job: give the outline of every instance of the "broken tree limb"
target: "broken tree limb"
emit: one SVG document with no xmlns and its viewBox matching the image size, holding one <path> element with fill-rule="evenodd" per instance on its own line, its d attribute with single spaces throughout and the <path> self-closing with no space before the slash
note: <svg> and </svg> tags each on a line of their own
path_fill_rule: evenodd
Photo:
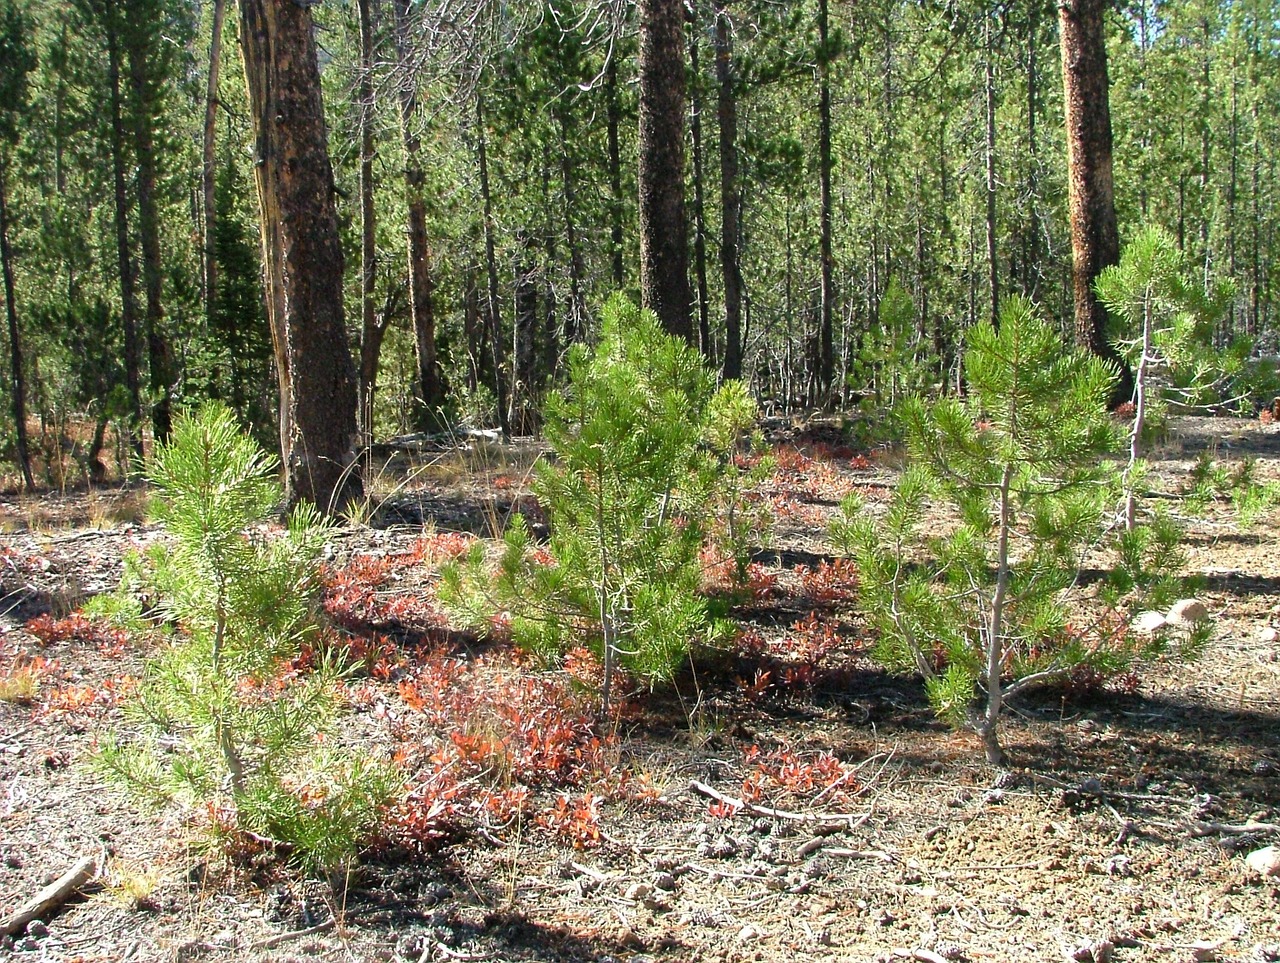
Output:
<svg viewBox="0 0 1280 963">
<path fill-rule="evenodd" d="M 32 921 L 37 919 L 46 920 L 50 912 L 60 906 L 78 892 L 97 873 L 97 856 L 84 856 L 60 877 L 18 908 L 0 923 L 0 936 L 9 936 L 19 933 Z"/>
<path fill-rule="evenodd" d="M 689 785 L 690 791 L 731 807 L 735 810 L 743 810 L 759 816 L 804 823 L 814 824 L 835 829 L 841 828 L 855 829 L 867 820 L 869 814 L 798 813 L 750 803 L 744 800 L 721 793 L 710 786 L 697 780 L 692 780 Z"/>
<path fill-rule="evenodd" d="M 1242 824 L 1231 824 L 1215 822 L 1196 821 L 1193 826 L 1192 835 L 1197 836 L 1204 836 L 1218 834 L 1280 833 L 1280 824 L 1249 821 Z"/>
</svg>

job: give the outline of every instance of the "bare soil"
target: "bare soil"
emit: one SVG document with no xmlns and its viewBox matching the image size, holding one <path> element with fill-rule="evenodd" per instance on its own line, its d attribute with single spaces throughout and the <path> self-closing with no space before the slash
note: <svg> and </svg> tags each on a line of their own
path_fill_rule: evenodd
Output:
<svg viewBox="0 0 1280 963">
<path fill-rule="evenodd" d="M 454 530 L 489 535 L 513 509 L 540 521 L 525 488 L 531 448 L 422 456 L 423 470 L 389 469 L 390 489 L 367 527 L 345 529 L 331 546 L 332 606 L 353 636 L 377 640 L 382 663 L 348 686 L 352 713 L 340 737 L 371 751 L 399 752 L 424 803 L 431 752 L 470 753 L 485 727 L 463 719 L 453 732 L 418 704 L 438 691 L 497 725 L 493 698 L 582 725 L 565 743 L 583 763 L 544 783 L 518 768 L 476 768 L 433 831 L 412 840 L 390 831 L 341 885 L 303 878 L 266 852 L 227 862 L 197 848 L 189 814 L 144 811 L 87 765 L 99 735 L 126 727 L 116 702 L 142 670 L 145 645 L 86 630 L 43 644 L 25 626 L 41 613 L 60 617 L 118 580 L 124 551 L 166 536 L 141 520 L 139 492 L 121 489 L 0 502 L 0 682 L 36 665 L 36 691 L 0 703 L 0 919 L 86 854 L 100 856 L 99 878 L 59 911 L 0 944 L 0 960 L 788 961 L 793 960 L 1280 960 L 1280 878 L 1250 878 L 1243 855 L 1280 839 L 1280 649 L 1262 630 L 1280 626 L 1280 521 L 1273 515 L 1242 532 L 1225 502 L 1190 525 L 1187 570 L 1199 575 L 1217 633 L 1202 661 L 1150 668 L 1127 691 L 1043 692 L 1017 702 L 1002 731 L 1012 766 L 999 772 L 983 764 L 975 738 L 940 725 L 916 682 L 887 675 L 866 657 L 867 628 L 831 560 L 823 529 L 844 491 L 886 492 L 896 478 L 892 457 L 861 459 L 831 438 L 781 429 L 779 469 L 764 493 L 777 517 L 773 545 L 758 554 L 758 597 L 734 610 L 755 642 L 723 658 L 702 660 L 672 690 L 634 694 L 614 740 L 572 715 L 582 698 L 564 673 L 539 673 L 502 644 L 453 633 L 432 607 L 432 574 L 421 547 Z M 1222 418 L 1183 421 L 1157 460 L 1162 487 L 1175 492 L 1199 451 L 1212 448 L 1225 463 L 1252 455 L 1262 477 L 1280 477 L 1280 428 Z M 484 813 L 514 788 L 529 798 L 500 817 Z M 705 793 L 756 801 L 739 809 Z M 367 593 L 352 575 L 377 570 Z"/>
</svg>

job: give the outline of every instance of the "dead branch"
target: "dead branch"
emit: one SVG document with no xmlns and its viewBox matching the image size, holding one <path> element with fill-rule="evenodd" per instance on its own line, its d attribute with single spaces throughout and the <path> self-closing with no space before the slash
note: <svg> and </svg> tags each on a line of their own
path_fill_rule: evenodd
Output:
<svg viewBox="0 0 1280 963">
<path fill-rule="evenodd" d="M 697 780 L 692 780 L 688 787 L 691 792 L 708 798 L 737 810 L 744 810 L 753 814 L 765 817 L 819 825 L 836 829 L 843 828 L 851 830 L 861 825 L 869 818 L 869 814 L 860 814 L 796 813 L 771 807 L 757 805 L 738 798 L 726 795 Z"/>
<path fill-rule="evenodd" d="M 294 939 L 303 938 L 325 932 L 335 927 L 335 920 L 332 918 L 310 927 L 278 934 L 251 944 L 248 949 L 252 950 L 269 949 Z"/>
<path fill-rule="evenodd" d="M 1192 836 L 1204 836 L 1216 834 L 1280 833 L 1280 824 L 1249 821 L 1242 824 L 1229 824 L 1217 822 L 1195 821 L 1193 825 Z"/>
<path fill-rule="evenodd" d="M 32 920 L 47 919 L 48 914 L 68 900 L 97 874 L 97 856 L 84 856 L 60 877 L 40 891 L 6 918 L 0 926 L 0 936 L 8 936 L 21 932 Z"/>
</svg>

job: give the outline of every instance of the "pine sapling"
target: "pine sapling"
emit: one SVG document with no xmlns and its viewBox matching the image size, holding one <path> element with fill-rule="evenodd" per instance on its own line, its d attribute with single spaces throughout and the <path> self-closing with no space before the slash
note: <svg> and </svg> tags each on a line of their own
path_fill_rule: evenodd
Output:
<svg viewBox="0 0 1280 963">
<path fill-rule="evenodd" d="M 900 409 L 910 457 L 908 466 L 883 519 L 873 520 L 857 497 L 845 500 L 832 537 L 859 562 L 861 601 L 880 631 L 876 652 L 890 669 L 920 674 L 937 712 L 954 725 L 968 725 L 981 737 L 988 762 L 999 765 L 1004 757 L 996 728 L 1008 699 L 1029 687 L 1065 678 L 1083 664 L 1111 669 L 1134 654 L 1071 627 L 1063 597 L 1076 584 L 1085 552 L 1100 541 L 1105 510 L 1112 493 L 1108 468 L 1099 460 L 1118 443 L 1105 406 L 1114 376 L 1101 361 L 1064 349 L 1058 332 L 1038 319 L 1028 301 L 1012 297 L 1002 305 L 999 329 L 984 323 L 971 331 L 963 362 L 969 397 L 928 403 L 912 398 Z M 954 529 L 948 534 L 931 536 L 921 531 L 925 506 L 940 499 L 954 511 Z"/>
<path fill-rule="evenodd" d="M 170 629 L 173 641 L 149 662 L 135 702 L 126 708 L 137 734 L 129 742 L 104 741 L 98 763 L 132 789 L 157 802 L 208 807 L 220 829 L 244 830 L 283 844 L 310 868 L 333 872 L 354 854 L 357 843 L 375 827 L 380 811 L 398 790 L 393 770 L 376 759 L 360 759 L 327 746 L 321 739 L 337 713 L 337 665 L 323 657 L 311 671 L 290 671 L 289 665 L 316 636 L 315 600 L 319 587 L 319 556 L 328 524 L 305 502 L 292 512 L 283 531 L 271 525 L 282 498 L 272 460 L 239 431 L 230 410 L 210 405 L 195 415 L 176 420 L 169 444 L 159 444 L 147 474 L 156 496 L 152 515 L 165 526 L 173 541 L 130 561 L 120 600 L 104 606 L 137 626 L 147 620 Z"/>
</svg>

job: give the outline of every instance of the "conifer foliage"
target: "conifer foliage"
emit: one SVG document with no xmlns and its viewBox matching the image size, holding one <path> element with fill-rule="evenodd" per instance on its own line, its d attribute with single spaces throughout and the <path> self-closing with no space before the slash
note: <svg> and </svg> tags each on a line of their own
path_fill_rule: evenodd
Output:
<svg viewBox="0 0 1280 963">
<path fill-rule="evenodd" d="M 661 331 L 654 315 L 616 297 L 605 309 L 601 344 L 593 351 L 578 345 L 569 356 L 569 385 L 547 402 L 545 433 L 555 456 L 541 465 L 533 488 L 550 517 L 551 537 L 545 549 L 537 548 L 518 516 L 507 530 L 502 555 L 495 569 L 487 567 L 480 544 L 468 562 L 445 571 L 444 596 L 465 621 L 482 626 L 496 607 L 510 613 L 514 641 L 548 657 L 584 641 L 598 641 L 604 662 L 604 701 L 607 713 L 613 669 L 620 659 L 639 677 L 651 680 L 669 677 L 693 640 L 707 637 L 717 628 L 698 589 L 701 579 L 700 553 L 713 519 L 744 519 L 736 504 L 722 504 L 740 498 L 739 469 L 733 457 L 757 421 L 756 406 L 740 382 L 727 382 L 721 389 L 695 349 Z M 730 532 L 729 539 L 741 545 L 740 532 Z"/>
<path fill-rule="evenodd" d="M 1062 594 L 1076 583 L 1084 552 L 1102 538 L 1104 517 L 1114 498 L 1113 474 L 1099 458 L 1119 443 L 1105 408 L 1114 375 L 1102 361 L 1064 350 L 1059 332 L 1037 318 L 1029 301 L 1014 298 L 1002 305 L 999 330 L 987 323 L 972 330 L 963 362 L 969 392 L 966 399 L 908 400 L 901 412 L 911 460 L 884 517 L 872 519 L 856 497 L 846 500 L 832 536 L 860 564 L 862 603 L 879 630 L 878 655 L 890 669 L 921 674 L 937 712 L 954 725 L 970 725 L 982 738 L 989 762 L 1003 762 L 996 726 L 1007 698 L 1030 686 L 1062 679 L 1084 665 L 1109 673 L 1145 653 L 1111 635 L 1086 633 L 1070 625 Z M 920 530 L 926 499 L 944 498 L 954 511 L 955 529 L 941 536 Z"/>
<path fill-rule="evenodd" d="M 229 409 L 210 405 L 196 415 L 177 420 L 170 443 L 159 445 L 147 475 L 157 494 L 152 515 L 171 533 L 172 543 L 134 560 L 114 604 L 117 616 L 132 614 L 135 622 L 175 628 L 173 642 L 150 661 L 129 714 L 138 731 L 131 743 L 105 743 L 98 761 L 139 793 L 157 802 L 204 807 L 213 830 L 233 835 L 244 830 L 282 845 L 309 868 L 335 872 L 353 854 L 356 845 L 371 829 L 395 790 L 391 770 L 376 760 L 358 759 L 331 748 L 320 738 L 336 715 L 337 666 L 328 658 L 303 671 L 318 626 L 313 614 L 326 524 L 312 505 L 300 502 L 282 530 L 269 524 L 283 500 L 273 460 L 240 432 Z M 141 598 L 151 605 L 144 621 Z"/>
</svg>

